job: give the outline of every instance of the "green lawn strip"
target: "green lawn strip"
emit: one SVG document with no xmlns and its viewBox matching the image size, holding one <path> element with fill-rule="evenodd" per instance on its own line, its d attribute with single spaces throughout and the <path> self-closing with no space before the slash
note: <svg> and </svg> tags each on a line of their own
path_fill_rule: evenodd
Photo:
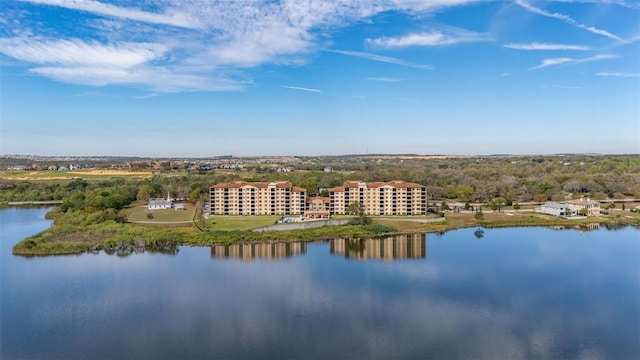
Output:
<svg viewBox="0 0 640 360">
<path fill-rule="evenodd" d="M 216 215 L 208 217 L 209 230 L 214 231 L 233 231 L 237 230 L 244 231 L 267 226 L 275 224 L 280 217 L 278 216 L 264 216 L 260 215 L 256 216 L 225 216 Z"/>
</svg>

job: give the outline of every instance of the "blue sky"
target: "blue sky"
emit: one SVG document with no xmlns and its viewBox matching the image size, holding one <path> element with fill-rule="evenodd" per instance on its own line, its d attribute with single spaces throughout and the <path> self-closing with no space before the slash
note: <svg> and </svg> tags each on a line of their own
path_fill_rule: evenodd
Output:
<svg viewBox="0 0 640 360">
<path fill-rule="evenodd" d="M 1 154 L 174 156 L 257 155 L 332 155 L 362 153 L 473 154 L 546 154 L 571 152 L 640 153 L 640 2 L 633 0 L 588 1 L 358 0 L 222 1 L 133 0 L 115 1 L 77 0 L 3 0 L 0 6 L 0 78 Z"/>
</svg>

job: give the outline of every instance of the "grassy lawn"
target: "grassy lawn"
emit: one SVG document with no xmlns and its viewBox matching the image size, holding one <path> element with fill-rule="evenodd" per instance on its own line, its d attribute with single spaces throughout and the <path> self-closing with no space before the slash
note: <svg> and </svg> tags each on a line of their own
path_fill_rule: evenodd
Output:
<svg viewBox="0 0 640 360">
<path fill-rule="evenodd" d="M 208 218 L 209 230 L 229 231 L 240 230 L 244 231 L 266 226 L 272 225 L 281 217 L 277 216 L 219 216 L 211 216 Z"/>
<path fill-rule="evenodd" d="M 176 211 L 175 209 L 157 210 L 147 210 L 147 204 L 142 202 L 136 202 L 131 206 L 124 210 L 129 221 L 133 221 L 156 222 L 160 223 L 165 222 L 175 222 L 190 221 L 193 219 L 195 208 L 193 204 L 185 204 L 185 211 Z M 153 215 L 153 218 L 149 219 L 148 216 L 149 213 Z"/>
<path fill-rule="evenodd" d="M 411 221 L 407 221 L 400 219 L 395 219 L 385 218 L 385 220 L 379 220 L 373 219 L 374 224 L 377 224 L 391 227 L 395 229 L 400 232 L 415 232 L 428 231 L 433 228 L 433 225 L 428 223 L 423 223 Z"/>
</svg>

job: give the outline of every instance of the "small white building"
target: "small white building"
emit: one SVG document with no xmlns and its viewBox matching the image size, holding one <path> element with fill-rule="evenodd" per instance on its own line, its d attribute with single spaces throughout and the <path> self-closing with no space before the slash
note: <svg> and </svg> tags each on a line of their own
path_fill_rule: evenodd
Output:
<svg viewBox="0 0 640 360">
<path fill-rule="evenodd" d="M 588 199 L 577 200 L 562 202 L 550 202 L 542 204 L 540 207 L 536 208 L 536 212 L 551 215 L 563 217 L 572 217 L 584 215 L 589 216 L 595 216 L 600 215 L 600 202 Z"/>
<path fill-rule="evenodd" d="M 171 209 L 173 203 L 170 197 L 170 194 L 168 193 L 167 199 L 150 199 L 148 205 L 148 210 L 170 209 Z"/>
<path fill-rule="evenodd" d="M 554 202 L 547 202 L 549 203 L 544 203 L 539 207 L 534 210 L 539 213 L 545 214 L 562 217 L 575 216 L 578 214 L 573 210 L 566 204 Z"/>
</svg>

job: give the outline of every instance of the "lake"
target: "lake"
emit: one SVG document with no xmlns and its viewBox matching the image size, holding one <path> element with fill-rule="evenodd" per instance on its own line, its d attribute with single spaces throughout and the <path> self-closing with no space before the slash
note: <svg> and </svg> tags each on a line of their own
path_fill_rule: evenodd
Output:
<svg viewBox="0 0 640 360">
<path fill-rule="evenodd" d="M 123 257 L 101 253 L 72 256 L 25 258 L 11 255 L 13 244 L 50 226 L 43 217 L 48 209 L 0 209 L 1 292 L 0 353 L 1 359 L 24 358 L 360 358 L 514 358 L 639 359 L 640 355 L 640 230 L 630 227 L 615 230 L 597 229 L 585 231 L 540 228 L 464 229 L 444 233 L 358 241 L 339 239 L 325 242 L 240 245 L 212 247 L 181 247 L 177 255 L 141 253 Z"/>
</svg>

